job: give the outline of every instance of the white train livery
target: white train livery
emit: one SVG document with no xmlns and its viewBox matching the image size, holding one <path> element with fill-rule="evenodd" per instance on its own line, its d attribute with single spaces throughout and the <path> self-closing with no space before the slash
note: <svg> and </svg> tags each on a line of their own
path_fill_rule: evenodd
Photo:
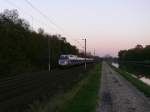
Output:
<svg viewBox="0 0 150 112">
<path fill-rule="evenodd" d="M 75 65 L 79 65 L 85 63 L 85 58 L 82 58 L 75 55 L 69 54 L 62 54 L 64 55 L 60 55 L 60 57 L 58 61 L 58 64 L 61 66 L 66 66 Z M 92 58 L 86 58 L 86 63 L 90 63 L 94 61 L 94 59 Z"/>
</svg>

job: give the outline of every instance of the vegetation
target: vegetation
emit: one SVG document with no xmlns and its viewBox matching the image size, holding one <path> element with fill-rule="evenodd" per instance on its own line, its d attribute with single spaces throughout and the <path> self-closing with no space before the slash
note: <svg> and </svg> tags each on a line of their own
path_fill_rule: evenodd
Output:
<svg viewBox="0 0 150 112">
<path fill-rule="evenodd" d="M 150 97 L 150 86 L 146 84 L 140 80 L 136 78 L 134 78 L 131 74 L 124 71 L 118 68 L 111 66 L 111 67 L 126 79 L 130 82 L 138 89 L 146 95 L 144 96 Z"/>
<path fill-rule="evenodd" d="M 91 71 L 88 75 L 88 76 L 80 86 L 81 88 L 79 90 L 74 96 L 71 101 L 68 102 L 68 104 L 64 110 L 64 112 L 94 112 L 95 110 L 96 105 L 98 97 L 99 84 L 100 80 L 100 66 L 98 66 L 100 65 L 96 66 L 94 70 Z"/>
<path fill-rule="evenodd" d="M 31 30 L 32 29 L 28 22 L 26 20 L 19 18 L 19 16 L 17 10 L 6 10 L 2 13 L 0 13 L 0 78 L 9 74 L 13 74 L 25 72 L 38 70 L 40 69 L 44 69 L 48 68 L 48 57 L 49 59 L 48 52 L 48 48 L 50 48 L 50 60 L 52 64 L 52 68 L 57 66 L 58 57 L 63 53 L 64 54 L 68 53 L 73 54 L 77 54 L 79 53 L 77 48 L 66 41 L 66 38 L 59 35 L 50 35 L 43 32 L 45 31 L 40 28 L 38 32 Z M 49 45 L 48 47 L 48 43 L 49 41 Z"/>
<path fill-rule="evenodd" d="M 86 73 L 93 69 L 94 68 L 94 64 L 88 64 L 87 67 L 87 71 L 85 71 L 84 66 L 78 66 L 67 69 L 57 69 L 50 72 L 46 71 L 44 71 L 36 73 L 37 72 L 31 73 L 19 74 L 15 76 L 6 78 L 0 79 L 0 93 L 1 109 L 0 107 L 1 112 L 22 112 L 27 109 L 28 109 L 30 104 L 31 104 L 31 107 L 35 110 L 36 106 L 34 105 L 37 105 L 37 107 L 41 107 L 43 109 L 42 107 L 45 106 L 45 102 L 50 101 L 57 95 L 58 96 L 62 96 L 73 87 L 87 75 Z M 54 104 L 54 101 L 52 101 L 52 104 Z M 34 111 L 34 112 L 38 112 L 39 111 Z M 51 111 L 49 112 L 53 112 L 55 111 Z M 37 104 L 41 103 L 40 104 L 40 105 Z"/>
<path fill-rule="evenodd" d="M 69 91 L 62 95 L 56 95 L 54 98 L 47 102 L 37 102 L 33 105 L 31 106 L 31 110 L 28 111 L 30 112 L 48 112 L 50 111 L 57 112 L 55 111 L 60 112 L 94 112 L 95 110 L 96 105 L 98 96 L 98 92 L 100 83 L 100 69 L 101 69 L 100 65 L 97 65 L 96 67 L 89 72 L 85 74 L 84 75 L 83 79 L 79 82 Z"/>
<path fill-rule="evenodd" d="M 149 64 L 143 64 L 139 63 L 135 62 L 137 63 L 132 62 L 134 63 L 130 62 L 120 62 L 119 64 L 119 68 L 133 74 L 140 78 L 141 77 L 143 77 L 150 78 L 150 68 Z"/>
<path fill-rule="evenodd" d="M 137 62 L 140 61 L 146 63 L 150 63 L 150 45 L 148 45 L 145 47 L 144 47 L 141 45 L 137 45 L 135 48 L 127 50 L 121 50 L 118 55 L 119 56 L 119 60 L 122 61 L 133 61 Z"/>
</svg>

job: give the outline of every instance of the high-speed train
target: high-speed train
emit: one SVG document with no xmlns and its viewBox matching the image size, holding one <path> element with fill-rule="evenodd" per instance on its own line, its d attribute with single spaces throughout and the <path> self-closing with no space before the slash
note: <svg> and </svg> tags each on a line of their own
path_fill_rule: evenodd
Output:
<svg viewBox="0 0 150 112">
<path fill-rule="evenodd" d="M 82 58 L 75 55 L 69 54 L 62 54 L 64 55 L 60 55 L 60 57 L 58 61 L 58 64 L 61 66 L 65 66 L 78 65 L 85 63 L 85 58 Z M 90 63 L 94 61 L 94 59 L 92 58 L 86 58 L 86 63 Z"/>
</svg>

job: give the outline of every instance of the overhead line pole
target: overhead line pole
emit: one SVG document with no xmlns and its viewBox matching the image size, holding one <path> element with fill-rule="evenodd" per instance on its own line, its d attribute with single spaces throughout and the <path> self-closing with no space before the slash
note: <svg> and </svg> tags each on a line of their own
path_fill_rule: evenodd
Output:
<svg viewBox="0 0 150 112">
<path fill-rule="evenodd" d="M 50 38 L 48 36 L 48 63 L 49 61 L 48 66 L 48 70 L 50 73 L 51 69 L 50 56 Z"/>
<path fill-rule="evenodd" d="M 86 68 L 86 37 L 85 39 L 85 70 Z"/>
<path fill-rule="evenodd" d="M 85 43 L 85 71 L 87 67 L 86 58 L 86 48 L 87 44 L 86 46 L 87 42 L 86 44 L 86 39 L 87 38 L 83 39 Z"/>
</svg>

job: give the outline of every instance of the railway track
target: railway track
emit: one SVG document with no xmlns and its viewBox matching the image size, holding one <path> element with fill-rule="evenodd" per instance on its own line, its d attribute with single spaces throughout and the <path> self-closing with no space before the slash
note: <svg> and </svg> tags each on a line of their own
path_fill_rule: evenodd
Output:
<svg viewBox="0 0 150 112">
<path fill-rule="evenodd" d="M 0 112 L 22 112 L 26 107 L 27 109 L 28 105 L 33 103 L 33 101 L 44 98 L 42 97 L 45 96 L 53 96 L 53 95 L 58 93 L 58 92 L 66 90 L 72 86 L 83 77 L 81 73 L 85 72 L 83 66 L 77 66 L 79 67 L 74 67 L 67 69 L 61 69 L 55 70 L 51 72 L 44 71 L 36 73 L 28 74 L 24 74 L 11 77 L 3 79 L 0 80 Z M 88 65 L 88 68 L 91 68 L 92 65 Z"/>
</svg>

